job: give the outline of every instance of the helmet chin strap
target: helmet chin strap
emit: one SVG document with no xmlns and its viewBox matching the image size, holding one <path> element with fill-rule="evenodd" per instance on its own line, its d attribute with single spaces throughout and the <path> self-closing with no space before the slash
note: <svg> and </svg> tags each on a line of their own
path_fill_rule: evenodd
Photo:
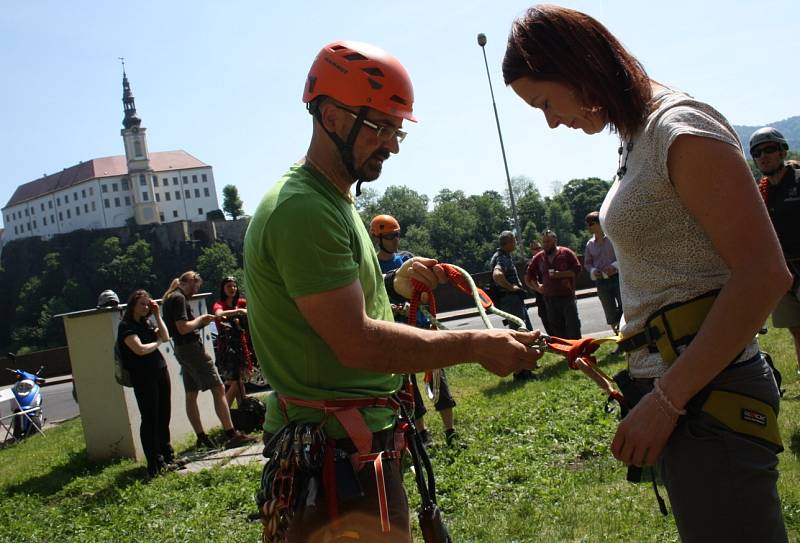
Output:
<svg viewBox="0 0 800 543">
<path fill-rule="evenodd" d="M 379 248 L 383 251 L 388 254 L 395 254 L 391 251 L 390 251 L 384 247 L 383 243 L 383 239 L 382 235 L 379 235 Z M 358 196 L 358 191 L 357 194 Z"/>
<path fill-rule="evenodd" d="M 360 185 L 364 181 L 360 179 L 355 166 L 355 162 L 353 152 L 353 147 L 356 139 L 366 117 L 368 110 L 367 106 L 360 108 L 349 133 L 345 141 L 334 132 L 327 129 L 322 121 L 320 107 L 315 107 L 311 112 L 319 123 L 322 128 L 335 144 L 338 150 L 341 159 L 348 173 L 353 180 L 357 181 L 356 190 L 356 196 L 360 195 Z"/>
</svg>

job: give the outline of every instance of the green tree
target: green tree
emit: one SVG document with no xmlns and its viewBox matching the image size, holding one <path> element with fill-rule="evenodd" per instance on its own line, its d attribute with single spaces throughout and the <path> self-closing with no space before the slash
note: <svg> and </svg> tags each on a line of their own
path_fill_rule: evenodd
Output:
<svg viewBox="0 0 800 543">
<path fill-rule="evenodd" d="M 557 233 L 559 245 L 568 247 L 581 254 L 583 249 L 577 247 L 579 241 L 573 231 L 573 216 L 571 211 L 561 199 L 557 197 L 552 199 L 546 199 L 546 206 L 547 208 L 545 229 L 549 229 Z"/>
<path fill-rule="evenodd" d="M 585 231 L 585 217 L 589 212 L 598 211 L 612 183 L 593 176 L 585 179 L 574 179 L 565 184 L 557 197 L 562 201 L 572 214 L 573 223 L 569 231 L 578 238 L 587 238 L 588 236 Z"/>
<path fill-rule="evenodd" d="M 155 276 L 152 272 L 153 262 L 150 245 L 147 241 L 139 239 L 127 247 L 123 253 L 114 258 L 108 266 L 108 270 L 112 278 L 112 284 L 117 288 L 113 288 L 121 297 L 125 297 L 135 289 L 143 288 L 151 292 L 155 286 Z"/>
<path fill-rule="evenodd" d="M 233 253 L 228 245 L 223 243 L 215 243 L 210 246 L 203 249 L 201 254 L 197 260 L 197 270 L 204 279 L 205 283 L 205 289 L 210 291 L 216 293 L 216 289 L 223 277 L 231 275 L 241 279 L 241 271 L 238 267 L 236 257 Z"/>
<path fill-rule="evenodd" d="M 431 238 L 430 233 L 425 226 L 421 226 L 413 225 L 406 230 L 401 242 L 401 249 L 410 252 L 415 255 L 436 258 L 435 251 L 431 243 Z"/>
<path fill-rule="evenodd" d="M 355 200 L 354 204 L 367 229 L 372 218 L 376 215 L 380 214 L 378 201 L 381 196 L 379 191 L 377 189 L 366 186 L 362 188 L 361 193 Z"/>
<path fill-rule="evenodd" d="M 223 189 L 223 211 L 229 215 L 234 221 L 244 214 L 243 209 L 243 203 L 239 196 L 238 190 L 235 185 L 226 185 Z"/>
<path fill-rule="evenodd" d="M 424 224 L 428 213 L 428 197 L 404 186 L 393 185 L 386 188 L 384 193 L 376 202 L 377 214 L 388 214 L 397 219 L 400 224 L 403 231 L 411 227 Z"/>
</svg>

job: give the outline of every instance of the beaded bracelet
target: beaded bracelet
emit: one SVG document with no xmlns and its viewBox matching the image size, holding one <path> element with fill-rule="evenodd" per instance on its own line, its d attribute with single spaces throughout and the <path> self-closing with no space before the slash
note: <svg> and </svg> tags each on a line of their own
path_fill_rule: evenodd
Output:
<svg viewBox="0 0 800 543">
<path fill-rule="evenodd" d="M 656 397 L 660 404 L 667 408 L 669 412 L 676 416 L 684 415 L 688 412 L 684 409 L 680 409 L 676 408 L 663 391 L 660 386 L 658 378 L 654 382 L 653 390 L 656 394 Z"/>
</svg>

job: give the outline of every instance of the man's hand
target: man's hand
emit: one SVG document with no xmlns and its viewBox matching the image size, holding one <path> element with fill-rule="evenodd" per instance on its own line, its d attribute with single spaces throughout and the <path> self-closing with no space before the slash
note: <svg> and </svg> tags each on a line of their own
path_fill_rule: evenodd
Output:
<svg viewBox="0 0 800 543">
<path fill-rule="evenodd" d="M 199 317 L 200 328 L 206 326 L 215 320 L 216 316 L 209 314 L 205 314 Z"/>
<path fill-rule="evenodd" d="M 444 270 L 438 264 L 438 260 L 421 257 L 413 257 L 403 263 L 399 269 L 395 272 L 394 281 L 394 287 L 396 292 L 406 298 L 411 299 L 413 295 L 413 288 L 411 283 L 411 279 L 415 279 L 433 290 L 439 285 L 447 282 L 448 278 Z"/>
<path fill-rule="evenodd" d="M 605 275 L 609 277 L 610 277 L 618 273 L 618 270 L 612 266 L 607 266 L 607 267 L 603 269 L 603 273 L 607 274 Z"/>
<path fill-rule="evenodd" d="M 475 349 L 477 358 L 485 369 L 502 377 L 506 376 L 513 372 L 525 369 L 534 369 L 538 368 L 537 360 L 544 354 L 535 348 L 536 341 L 540 335 L 540 331 L 525 332 L 495 329 L 480 331 L 476 339 Z"/>
</svg>

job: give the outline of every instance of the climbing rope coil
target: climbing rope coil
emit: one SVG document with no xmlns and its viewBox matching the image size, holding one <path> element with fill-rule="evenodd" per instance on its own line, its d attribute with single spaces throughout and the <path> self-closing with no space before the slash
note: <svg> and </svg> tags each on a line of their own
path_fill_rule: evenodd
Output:
<svg viewBox="0 0 800 543">
<path fill-rule="evenodd" d="M 542 352 L 547 352 L 559 355 L 565 358 L 570 369 L 579 370 L 592 380 L 605 392 L 607 396 L 622 405 L 624 401 L 624 397 L 615 384 L 614 380 L 599 368 L 595 353 L 602 344 L 620 341 L 618 336 L 598 338 L 565 339 L 552 336 L 540 335 L 533 347 Z M 476 285 L 470 274 L 463 269 L 453 264 L 439 263 L 449 280 L 458 290 L 472 298 L 486 328 L 494 328 L 487 314 L 491 313 L 509 321 L 519 328 L 525 329 L 525 324 L 521 318 L 496 308 L 490 297 Z M 418 310 L 427 317 L 436 329 L 448 329 L 437 318 L 436 300 L 432 290 L 416 279 L 412 279 L 412 296 L 408 313 L 408 323 L 415 326 Z M 441 370 L 435 370 L 425 373 L 425 385 L 428 397 L 435 402 L 438 398 Z M 427 296 L 427 308 L 421 306 L 423 293 Z"/>
</svg>

